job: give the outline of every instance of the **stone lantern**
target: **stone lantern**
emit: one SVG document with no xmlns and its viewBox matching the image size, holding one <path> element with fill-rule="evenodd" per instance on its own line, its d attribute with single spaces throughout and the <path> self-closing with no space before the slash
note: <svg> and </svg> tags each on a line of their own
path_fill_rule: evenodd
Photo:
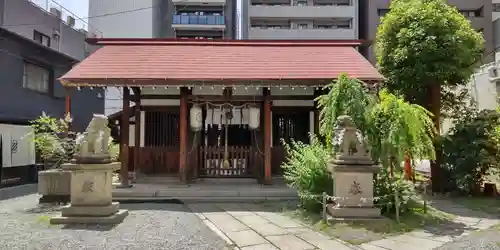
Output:
<svg viewBox="0 0 500 250">
<path fill-rule="evenodd" d="M 334 139 L 335 155 L 329 166 L 329 170 L 332 174 L 334 182 L 334 203 L 327 205 L 327 210 L 332 217 L 358 219 L 381 217 L 381 211 L 373 206 L 373 179 L 374 173 L 378 172 L 381 168 L 374 164 L 371 158 L 369 147 L 362 134 L 356 127 L 351 117 L 347 116 L 340 116 L 337 120 L 335 135 Z"/>
</svg>

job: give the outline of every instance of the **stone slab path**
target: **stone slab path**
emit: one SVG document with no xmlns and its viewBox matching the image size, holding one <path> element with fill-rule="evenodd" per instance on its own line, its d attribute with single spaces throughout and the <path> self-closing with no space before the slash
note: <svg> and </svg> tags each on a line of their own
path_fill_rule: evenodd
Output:
<svg viewBox="0 0 500 250">
<path fill-rule="evenodd" d="M 210 203 L 187 204 L 188 206 L 205 224 L 236 249 L 243 250 L 308 250 L 312 249 L 337 250 L 346 250 L 359 249 L 345 243 L 313 230 L 296 220 L 276 212 L 272 212 L 260 205 L 248 203 L 241 203 L 237 204 L 231 203 L 216 204 Z"/>
<path fill-rule="evenodd" d="M 360 245 L 361 249 L 370 250 L 398 250 L 402 249 L 409 250 L 429 250 L 438 248 L 450 242 L 456 241 L 463 237 L 470 235 L 474 231 L 487 229 L 495 225 L 500 224 L 500 218 L 492 216 L 482 212 L 474 211 L 457 204 L 455 204 L 448 200 L 438 199 L 430 200 L 432 206 L 442 211 L 456 215 L 455 219 L 450 223 L 445 225 L 435 227 L 431 227 L 397 236 L 392 237 L 367 243 Z"/>
</svg>

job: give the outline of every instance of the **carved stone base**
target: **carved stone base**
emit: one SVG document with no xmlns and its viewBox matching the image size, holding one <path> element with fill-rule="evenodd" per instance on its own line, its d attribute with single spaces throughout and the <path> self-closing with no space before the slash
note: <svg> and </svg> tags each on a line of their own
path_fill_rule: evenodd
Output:
<svg viewBox="0 0 500 250">
<path fill-rule="evenodd" d="M 66 206 L 61 209 L 61 213 L 62 217 L 103 217 L 110 216 L 117 213 L 119 210 L 119 202 L 114 202 L 107 206 L 76 206 L 70 205 Z"/>
<path fill-rule="evenodd" d="M 96 216 L 90 216 L 86 217 L 82 216 L 70 217 L 59 216 L 51 218 L 50 221 L 51 224 L 118 224 L 122 222 L 129 213 L 128 210 L 119 210 L 118 212 L 112 215 L 100 217 Z"/>
<path fill-rule="evenodd" d="M 380 209 L 372 207 L 336 207 L 335 205 L 331 204 L 332 205 L 327 205 L 327 210 L 330 215 L 335 218 L 341 218 L 360 219 L 364 219 L 371 218 L 376 219 L 381 218 L 381 213 Z"/>
</svg>

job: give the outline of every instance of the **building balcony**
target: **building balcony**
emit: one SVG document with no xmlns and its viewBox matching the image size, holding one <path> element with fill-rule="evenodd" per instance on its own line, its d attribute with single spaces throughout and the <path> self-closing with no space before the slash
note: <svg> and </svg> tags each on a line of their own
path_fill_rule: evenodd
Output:
<svg viewBox="0 0 500 250">
<path fill-rule="evenodd" d="M 353 6 L 287 6 L 283 6 L 279 5 L 275 6 L 259 5 L 251 5 L 249 8 L 249 16 L 252 18 L 284 18 L 288 19 L 293 18 L 304 18 L 308 19 L 323 18 L 330 18 L 334 17 L 341 18 L 357 18 L 357 7 Z"/>
<path fill-rule="evenodd" d="M 261 28 L 249 28 L 249 39 L 260 39 L 264 40 L 268 39 L 289 40 L 300 40 L 319 39 L 323 40 L 332 39 L 357 39 L 357 33 L 355 29 L 277 29 L 267 28 L 269 29 Z"/>
<path fill-rule="evenodd" d="M 226 4 L 226 0 L 202 0 L 204 1 L 196 0 L 172 0 L 172 1 L 174 5 L 193 6 L 222 6 Z"/>
<path fill-rule="evenodd" d="M 225 21 L 225 16 L 213 16 L 191 15 L 173 15 L 172 28 L 182 30 L 182 29 L 191 30 L 223 30 L 226 28 Z"/>
</svg>

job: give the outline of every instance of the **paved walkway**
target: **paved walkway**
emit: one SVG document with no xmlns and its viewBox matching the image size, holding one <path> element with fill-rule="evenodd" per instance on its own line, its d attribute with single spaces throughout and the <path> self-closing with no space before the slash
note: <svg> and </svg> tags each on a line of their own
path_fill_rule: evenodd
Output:
<svg viewBox="0 0 500 250">
<path fill-rule="evenodd" d="M 455 219 L 451 223 L 437 227 L 431 227 L 421 230 L 410 232 L 409 233 L 363 244 L 359 247 L 366 250 L 397 250 L 401 249 L 410 250 L 431 250 L 442 246 L 448 243 L 456 241 L 463 237 L 470 235 L 474 231 L 487 229 L 495 225 L 500 224 L 500 219 L 496 217 L 480 212 L 471 210 L 447 200 L 441 200 L 437 199 L 431 201 L 432 206 L 442 211 L 456 215 Z"/>
<path fill-rule="evenodd" d="M 226 204 L 199 203 L 197 204 L 189 204 L 188 207 L 214 231 L 220 235 L 229 245 L 233 245 L 234 249 L 249 250 L 271 250 L 275 249 L 288 250 L 307 250 L 311 249 L 338 250 L 346 250 L 357 249 L 343 242 L 312 230 L 298 221 L 278 213 L 270 211 L 264 207 L 256 204 Z"/>
</svg>

